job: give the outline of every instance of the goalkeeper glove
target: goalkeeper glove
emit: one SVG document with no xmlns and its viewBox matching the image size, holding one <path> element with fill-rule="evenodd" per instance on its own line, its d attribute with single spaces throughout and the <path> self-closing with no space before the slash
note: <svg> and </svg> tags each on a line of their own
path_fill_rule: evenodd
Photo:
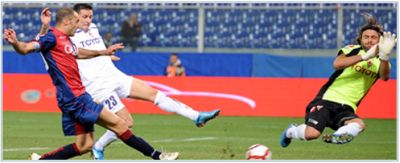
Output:
<svg viewBox="0 0 400 163">
<path fill-rule="evenodd" d="M 364 61 L 374 57 L 376 56 L 377 50 L 378 45 L 377 44 L 373 46 L 366 52 L 367 53 L 361 55 L 361 57 Z"/>
<path fill-rule="evenodd" d="M 379 49 L 379 53 L 378 54 L 380 59 L 386 61 L 390 60 L 389 59 L 389 56 L 392 50 L 396 43 L 397 39 L 396 40 L 396 35 L 389 32 L 384 32 L 383 36 L 380 36 L 380 40 L 378 44 Z"/>
</svg>

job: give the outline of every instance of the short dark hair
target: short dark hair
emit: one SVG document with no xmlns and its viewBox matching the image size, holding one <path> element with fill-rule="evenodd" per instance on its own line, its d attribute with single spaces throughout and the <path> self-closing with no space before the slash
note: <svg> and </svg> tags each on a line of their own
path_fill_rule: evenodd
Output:
<svg viewBox="0 0 400 163">
<path fill-rule="evenodd" d="M 93 8 L 90 4 L 86 3 L 77 3 L 79 4 L 75 4 L 73 8 L 73 10 L 77 12 L 78 14 L 80 10 L 85 9 L 89 10 L 93 10 Z"/>
<path fill-rule="evenodd" d="M 56 23 L 60 23 L 61 22 L 66 18 L 71 18 L 73 15 L 75 11 L 70 8 L 62 8 L 58 10 L 56 14 Z"/>
<path fill-rule="evenodd" d="M 373 30 L 380 34 L 381 35 L 383 35 L 383 29 L 382 25 L 380 25 L 376 19 L 370 14 L 366 13 L 363 14 L 363 15 L 367 22 L 366 24 L 361 27 L 359 31 L 358 36 L 356 39 L 357 43 L 360 44 L 361 44 L 361 41 L 362 33 L 367 30 Z"/>
</svg>

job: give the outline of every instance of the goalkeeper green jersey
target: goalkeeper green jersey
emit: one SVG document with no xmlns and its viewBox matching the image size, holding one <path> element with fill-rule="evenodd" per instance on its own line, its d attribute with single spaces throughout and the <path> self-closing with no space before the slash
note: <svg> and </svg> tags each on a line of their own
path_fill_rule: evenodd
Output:
<svg viewBox="0 0 400 163">
<path fill-rule="evenodd" d="M 372 86 L 377 80 L 379 77 L 379 69 L 381 60 L 377 57 L 365 61 L 361 61 L 352 66 L 340 70 L 336 70 L 330 77 L 328 82 L 322 87 L 316 98 L 317 98 L 334 102 L 341 104 L 345 104 L 350 106 L 356 111 L 359 104 L 363 98 L 368 92 Z M 337 51 L 339 56 L 342 53 L 348 57 L 356 55 L 361 55 L 366 53 L 360 45 L 349 45 Z"/>
</svg>

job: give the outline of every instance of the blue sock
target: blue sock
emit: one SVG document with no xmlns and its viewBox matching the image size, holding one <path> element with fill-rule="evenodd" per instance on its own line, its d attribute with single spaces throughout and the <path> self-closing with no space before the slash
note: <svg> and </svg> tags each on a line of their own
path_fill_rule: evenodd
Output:
<svg viewBox="0 0 400 163">
<path fill-rule="evenodd" d="M 154 159 L 154 160 L 158 160 L 160 159 L 159 157 L 161 153 L 162 152 L 157 151 L 149 144 L 144 140 L 143 139 L 132 134 L 130 130 L 125 131 L 122 135 L 118 136 L 123 142 L 133 148 L 134 148 L 142 153 L 146 156 L 148 156 Z"/>
<path fill-rule="evenodd" d="M 56 150 L 42 155 L 40 159 L 41 160 L 58 160 L 67 159 L 80 155 L 80 152 L 75 143 L 73 143 L 60 148 Z"/>
</svg>

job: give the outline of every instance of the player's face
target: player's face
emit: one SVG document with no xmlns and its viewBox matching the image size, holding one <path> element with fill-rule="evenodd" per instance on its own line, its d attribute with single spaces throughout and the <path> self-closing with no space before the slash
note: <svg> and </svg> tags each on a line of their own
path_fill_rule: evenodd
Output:
<svg viewBox="0 0 400 163">
<path fill-rule="evenodd" d="M 374 30 L 372 30 L 368 29 L 370 30 L 365 30 L 362 34 L 361 39 L 361 43 L 362 47 L 366 50 L 370 49 L 371 47 L 379 42 L 379 37 L 380 37 L 379 33 Z"/>
<path fill-rule="evenodd" d="M 78 27 L 79 21 L 79 15 L 75 12 L 74 11 L 74 15 L 70 20 L 68 34 L 70 36 L 74 36 L 75 33 L 79 26 Z"/>
<path fill-rule="evenodd" d="M 177 56 L 173 55 L 170 57 L 170 63 L 174 63 L 177 62 Z"/>
<path fill-rule="evenodd" d="M 92 23 L 93 15 L 93 10 L 85 9 L 81 9 L 79 12 L 79 20 L 80 18 L 79 28 L 85 31 L 87 31 L 88 30 L 91 23 Z"/>
</svg>

